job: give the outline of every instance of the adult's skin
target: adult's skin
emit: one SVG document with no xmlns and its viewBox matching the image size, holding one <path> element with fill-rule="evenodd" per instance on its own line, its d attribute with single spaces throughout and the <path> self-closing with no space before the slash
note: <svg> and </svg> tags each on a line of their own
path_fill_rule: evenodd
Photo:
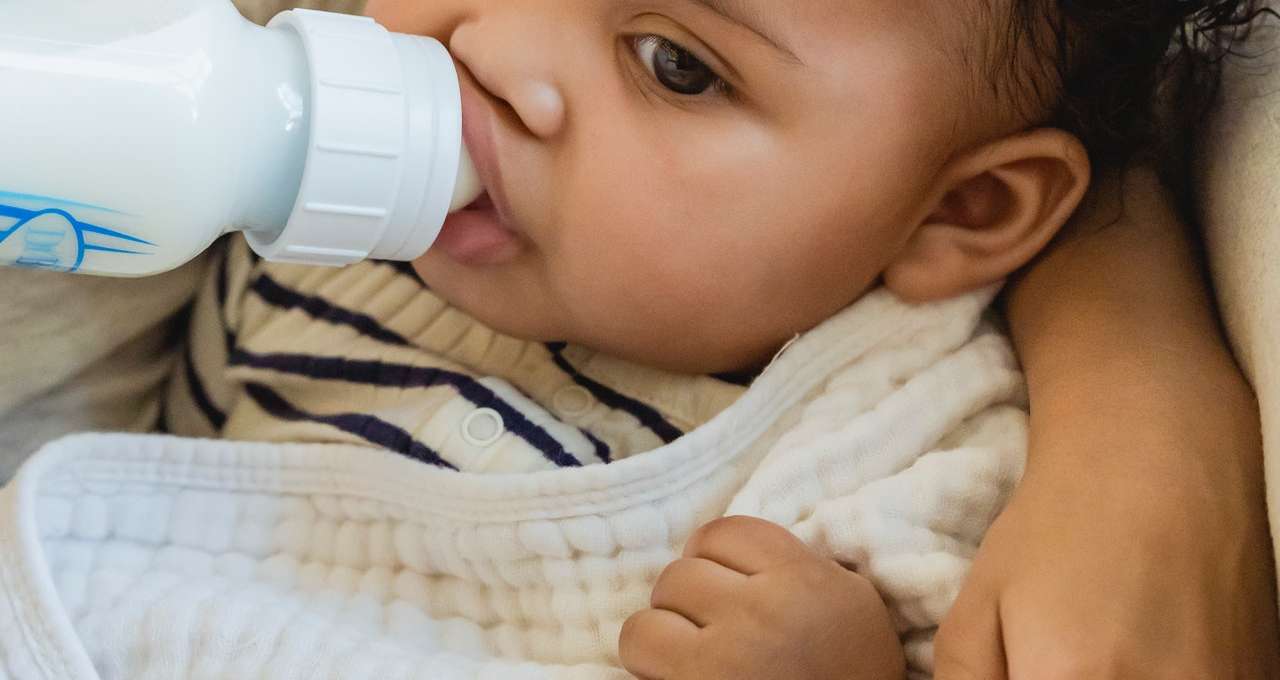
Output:
<svg viewBox="0 0 1280 680">
<path fill-rule="evenodd" d="M 1004 304 L 1014 340 L 1025 366 L 1031 398 L 1031 448 L 1025 481 L 982 545 L 969 580 L 941 631 L 935 648 L 939 680 L 1090 678 L 1280 678 L 1273 557 L 1266 521 L 1259 420 L 1255 398 L 1227 348 L 1213 308 L 1195 236 L 1174 211 L 1172 197 L 1150 169 L 1135 169 L 1122 179 L 1105 179 L 1060 242 L 1011 286 Z"/>
</svg>

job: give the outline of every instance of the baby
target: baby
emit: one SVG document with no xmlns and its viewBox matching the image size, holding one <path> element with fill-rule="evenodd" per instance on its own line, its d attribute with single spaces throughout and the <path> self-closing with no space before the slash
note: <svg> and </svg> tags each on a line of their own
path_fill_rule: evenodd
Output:
<svg viewBox="0 0 1280 680">
<path fill-rule="evenodd" d="M 1008 348 L 981 315 L 999 283 L 1041 252 L 1075 211 L 1090 184 L 1091 162 L 1113 164 L 1144 139 L 1141 118 L 1174 30 L 1213 2 L 1109 3 L 1098 11 L 1036 1 L 676 0 L 371 0 L 367 12 L 393 30 L 438 37 L 461 65 L 465 136 L 488 193 L 447 223 L 435 248 L 408 267 L 369 263 L 337 272 L 255 262 L 240 243 L 228 249 L 197 306 L 189 355 L 167 405 L 174 434 L 288 442 L 344 442 L 383 447 L 457 475 L 458 499 L 483 486 L 467 473 L 491 475 L 517 486 L 522 473 L 576 513 L 538 524 L 524 514 L 510 541 L 577 574 L 560 580 L 549 561 L 531 578 L 501 571 L 519 559 L 489 565 L 509 583 L 550 584 L 555 597 L 547 608 L 521 603 L 513 619 L 464 602 L 432 606 L 495 631 L 487 642 L 498 655 L 555 664 L 621 665 L 641 679 L 890 678 L 931 672 L 930 638 L 985 530 L 1020 474 L 1025 438 L 1024 404 Z M 1141 36 L 1091 29 L 1112 11 L 1151 12 Z M 501 632 L 513 621 L 560 629 L 550 640 Z M 464 578 L 458 551 L 434 560 L 436 577 Z M 566 582 L 581 585 L 583 600 L 559 596 Z M 639 584 L 650 608 L 623 595 Z M 635 568 L 614 572 L 608 561 L 631 560 Z M 474 530 L 506 531 L 497 517 Z"/>
</svg>

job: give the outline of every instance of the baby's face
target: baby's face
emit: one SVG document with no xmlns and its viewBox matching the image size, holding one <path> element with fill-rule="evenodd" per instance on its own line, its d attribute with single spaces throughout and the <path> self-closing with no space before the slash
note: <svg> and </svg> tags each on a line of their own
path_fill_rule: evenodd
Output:
<svg viewBox="0 0 1280 680">
<path fill-rule="evenodd" d="M 437 247 L 414 263 L 423 280 L 442 296 L 498 330 L 531 339 L 571 341 L 650 365 L 692 372 L 740 370 L 765 360 L 794 334 L 806 331 L 857 299 L 899 253 L 911 232 L 937 204 L 937 172 L 955 148 L 961 96 L 971 76 L 956 60 L 955 32 L 933 0 L 369 0 L 368 13 L 394 31 L 435 36 L 448 46 L 461 66 L 467 139 L 496 207 L 451 220 Z"/>
</svg>

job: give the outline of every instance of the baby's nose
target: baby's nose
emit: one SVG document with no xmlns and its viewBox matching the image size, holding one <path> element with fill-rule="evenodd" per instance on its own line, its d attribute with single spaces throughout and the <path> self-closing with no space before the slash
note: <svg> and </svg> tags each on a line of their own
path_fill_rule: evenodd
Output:
<svg viewBox="0 0 1280 680">
<path fill-rule="evenodd" d="M 558 134 L 563 127 L 565 116 L 565 102 L 560 90 L 549 82 L 530 80 L 518 86 L 519 92 L 514 96 L 520 101 L 511 103 L 531 132 L 540 137 L 552 137 Z"/>
<path fill-rule="evenodd" d="M 529 54 L 538 51 L 525 41 L 506 39 L 495 31 L 484 31 L 478 21 L 461 24 L 453 33 L 449 42 L 449 50 L 471 73 L 479 84 L 493 96 L 502 100 L 509 105 L 529 132 L 538 137 L 549 138 L 558 135 L 564 127 L 567 115 L 565 99 L 560 87 L 556 83 L 548 61 L 540 61 Z"/>
</svg>

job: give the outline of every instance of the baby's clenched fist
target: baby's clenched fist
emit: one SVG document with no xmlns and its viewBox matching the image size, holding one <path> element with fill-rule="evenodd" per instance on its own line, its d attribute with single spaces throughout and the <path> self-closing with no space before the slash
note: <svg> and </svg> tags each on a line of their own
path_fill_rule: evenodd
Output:
<svg viewBox="0 0 1280 680">
<path fill-rule="evenodd" d="M 628 618 L 619 639 L 623 667 L 643 680 L 898 680 L 904 676 L 904 656 L 885 605 L 868 580 L 830 560 L 817 555 L 784 528 L 757 518 L 733 517 L 716 520 L 697 530 L 686 545 L 683 557 L 665 568 L 651 595 L 651 607 Z"/>
</svg>

